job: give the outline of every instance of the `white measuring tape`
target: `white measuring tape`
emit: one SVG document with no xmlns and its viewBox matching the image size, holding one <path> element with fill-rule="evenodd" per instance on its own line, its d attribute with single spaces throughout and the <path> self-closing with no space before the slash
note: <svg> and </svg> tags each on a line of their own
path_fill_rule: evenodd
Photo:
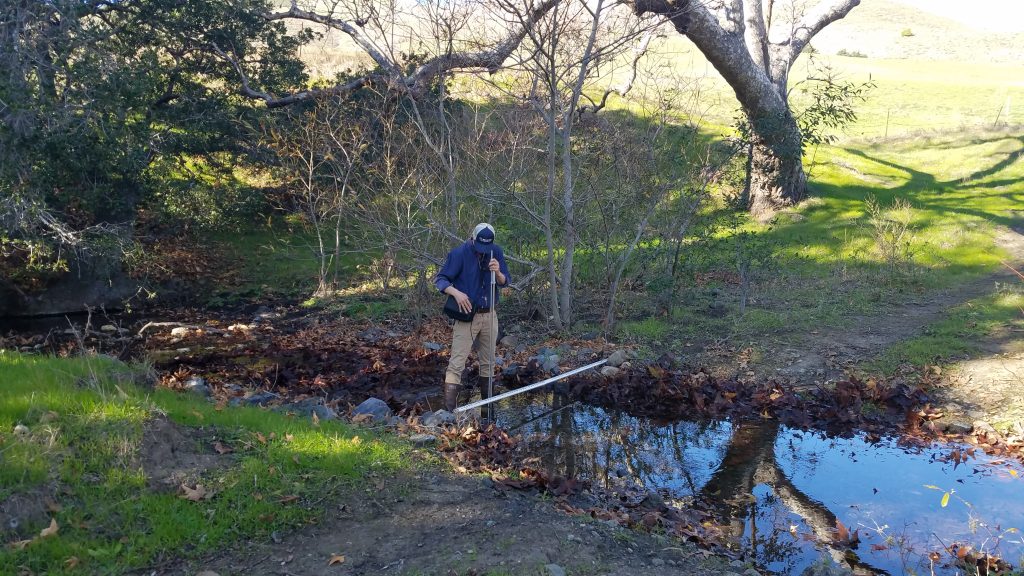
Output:
<svg viewBox="0 0 1024 576">
<path fill-rule="evenodd" d="M 540 382 L 509 391 L 489 398 L 480 400 L 455 409 L 456 413 L 463 412 L 506 398 L 538 388 L 559 380 L 602 365 L 606 363 L 607 358 L 553 377 Z"/>
</svg>

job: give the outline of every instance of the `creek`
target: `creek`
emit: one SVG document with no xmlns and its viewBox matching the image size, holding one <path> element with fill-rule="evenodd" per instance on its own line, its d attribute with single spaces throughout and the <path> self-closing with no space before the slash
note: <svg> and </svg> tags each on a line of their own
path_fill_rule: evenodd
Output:
<svg viewBox="0 0 1024 576">
<path fill-rule="evenodd" d="M 659 492 L 665 499 L 685 505 L 696 503 L 713 511 L 741 555 L 778 574 L 801 574 L 820 563 L 844 565 L 856 574 L 961 574 L 948 550 L 955 544 L 994 554 L 1019 567 L 1024 559 L 1024 542 L 1018 529 L 1024 528 L 1024 468 L 1018 462 L 991 458 L 979 452 L 961 463 L 950 454 L 966 454 L 970 447 L 940 444 L 917 449 L 901 446 L 896 438 L 836 437 L 783 427 L 773 420 L 738 423 L 726 421 L 660 423 L 569 401 L 550 392 L 526 394 L 501 402 L 495 413 L 499 424 L 521 435 L 528 451 L 538 456 L 546 473 L 589 480 L 595 486 L 607 488 L 628 483 Z M 860 543 L 840 545 L 841 524 L 852 535 L 855 531 Z"/>
</svg>

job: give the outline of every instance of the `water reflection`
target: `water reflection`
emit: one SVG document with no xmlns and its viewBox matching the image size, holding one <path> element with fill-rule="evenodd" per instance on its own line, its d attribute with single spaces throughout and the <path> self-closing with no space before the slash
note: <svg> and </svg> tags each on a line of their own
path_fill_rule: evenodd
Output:
<svg viewBox="0 0 1024 576">
<path fill-rule="evenodd" d="M 550 474 L 586 478 L 605 488 L 632 483 L 682 500 L 697 499 L 712 506 L 745 554 L 778 573 L 799 574 L 823 555 L 859 574 L 929 573 L 928 551 L 941 550 L 940 537 L 948 544 L 957 540 L 979 544 L 984 536 L 977 531 L 982 520 L 993 533 L 1024 522 L 1024 481 L 1009 473 L 1008 464 L 984 459 L 957 468 L 941 460 L 938 450 L 908 453 L 889 440 L 872 444 L 860 438 L 832 439 L 785 428 L 773 421 L 733 425 L 728 422 L 688 422 L 658 423 L 571 402 L 552 393 L 545 397 L 513 397 L 497 410 L 500 424 L 514 427 Z M 858 532 L 863 543 L 856 550 L 834 544 L 838 521 Z M 1003 539 L 998 553 L 1016 565 L 1024 554 L 1024 545 L 1018 536 L 1013 542 Z M 944 509 L 940 504 L 941 493 L 924 487 L 928 484 L 954 491 L 958 500 Z"/>
</svg>

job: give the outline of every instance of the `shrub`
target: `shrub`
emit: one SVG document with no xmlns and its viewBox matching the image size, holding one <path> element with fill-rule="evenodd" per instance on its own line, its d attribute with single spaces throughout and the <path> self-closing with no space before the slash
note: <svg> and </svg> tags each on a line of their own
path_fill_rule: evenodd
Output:
<svg viewBox="0 0 1024 576">
<path fill-rule="evenodd" d="M 842 56 L 856 58 L 867 58 L 867 54 L 854 50 L 840 49 L 837 53 L 838 56 Z"/>
<path fill-rule="evenodd" d="M 914 35 L 913 31 L 909 28 L 906 28 L 901 31 L 901 36 L 906 37 L 913 37 Z"/>
</svg>

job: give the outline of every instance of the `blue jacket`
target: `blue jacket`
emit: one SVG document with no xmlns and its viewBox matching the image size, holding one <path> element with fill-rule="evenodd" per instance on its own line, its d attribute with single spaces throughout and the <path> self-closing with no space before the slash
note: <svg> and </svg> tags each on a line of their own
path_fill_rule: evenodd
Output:
<svg viewBox="0 0 1024 576">
<path fill-rule="evenodd" d="M 442 294 L 446 288 L 453 285 L 460 291 L 466 294 L 477 309 L 487 309 L 493 307 L 489 301 L 490 294 L 490 272 L 487 268 L 488 262 L 488 254 L 480 255 L 475 252 L 471 241 L 467 241 L 449 252 L 444 264 L 435 277 L 435 286 Z M 494 246 L 493 253 L 494 258 L 498 260 L 501 273 L 506 277 L 506 285 L 512 281 L 501 247 Z M 495 295 L 495 301 L 500 299 L 500 292 L 496 286 Z"/>
</svg>

